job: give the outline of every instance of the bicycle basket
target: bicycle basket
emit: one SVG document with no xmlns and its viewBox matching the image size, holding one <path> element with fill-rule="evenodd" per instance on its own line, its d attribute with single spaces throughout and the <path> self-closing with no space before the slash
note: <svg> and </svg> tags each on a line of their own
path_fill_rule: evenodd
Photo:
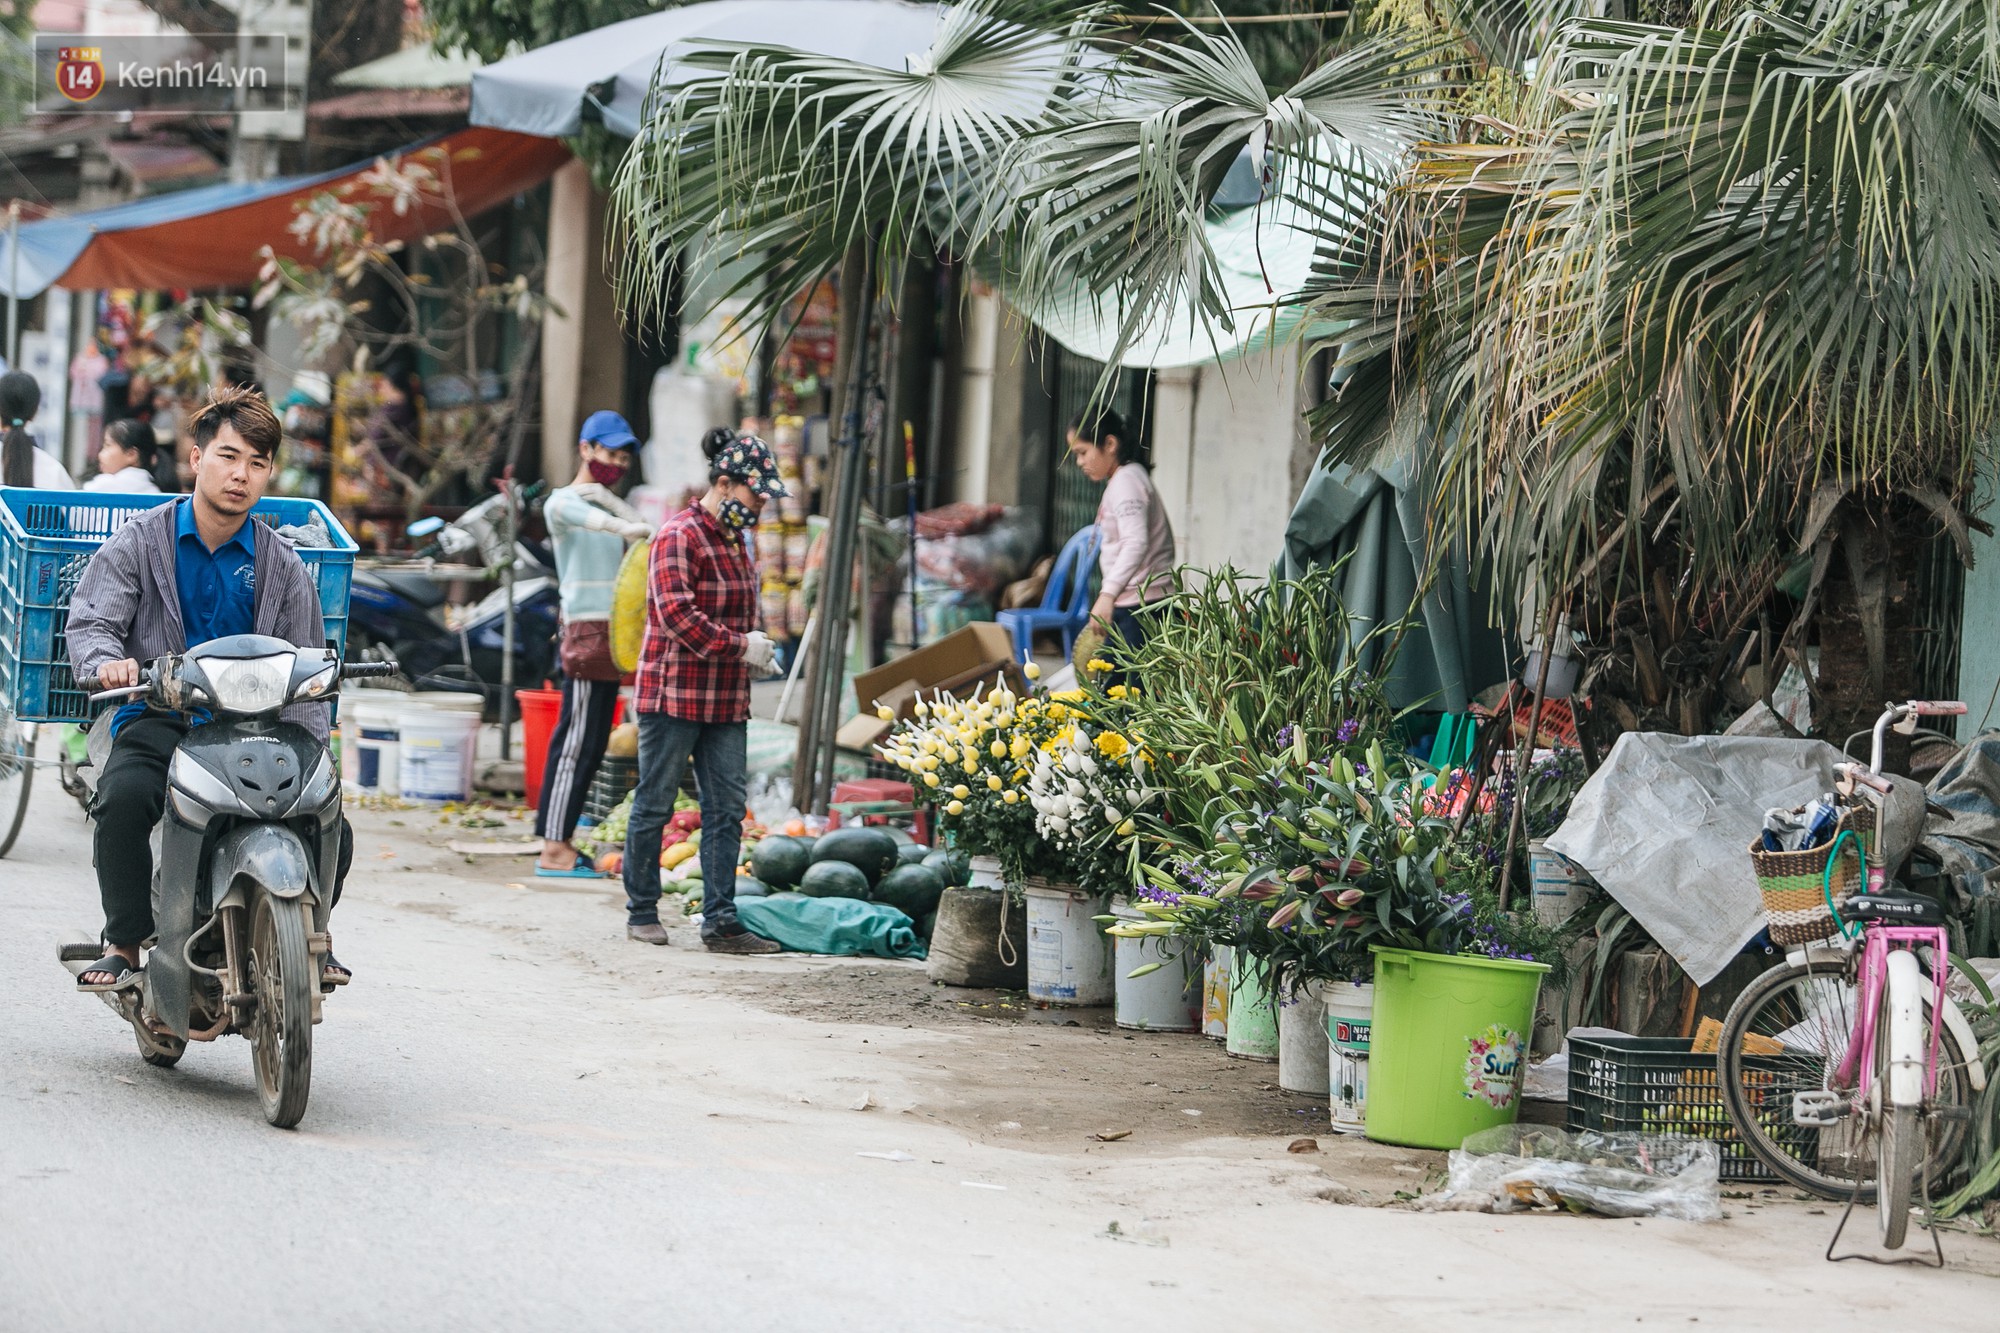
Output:
<svg viewBox="0 0 2000 1333">
<path fill-rule="evenodd" d="M 1762 849 L 1761 842 L 1751 844 L 1750 853 L 1772 943 L 1781 947 L 1797 946 L 1834 937 L 1840 929 L 1828 906 L 1827 866 L 1839 848 L 1832 875 L 1831 894 L 1834 904 L 1841 904 L 1863 888 L 1862 855 L 1874 830 L 1875 811 L 1866 805 L 1842 814 L 1834 836 L 1822 847 L 1796 852 L 1773 852 Z M 1843 831 L 1854 833 L 1853 839 L 1841 839 Z"/>
</svg>

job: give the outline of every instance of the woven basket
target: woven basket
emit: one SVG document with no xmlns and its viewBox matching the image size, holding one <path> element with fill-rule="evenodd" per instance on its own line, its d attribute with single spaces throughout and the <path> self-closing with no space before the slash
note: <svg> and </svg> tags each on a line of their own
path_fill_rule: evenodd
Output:
<svg viewBox="0 0 2000 1333">
<path fill-rule="evenodd" d="M 1769 852 L 1757 841 L 1749 847 L 1753 868 L 1762 897 L 1769 934 L 1774 944 L 1785 948 L 1831 938 L 1840 929 L 1828 907 L 1827 864 L 1837 847 L 1840 853 L 1832 875 L 1831 894 L 1834 903 L 1842 905 L 1863 887 L 1861 855 L 1875 826 L 1874 808 L 1865 806 L 1842 814 L 1833 838 L 1819 848 L 1797 852 Z M 1842 832 L 1852 832 L 1856 838 L 1842 842 Z"/>
</svg>

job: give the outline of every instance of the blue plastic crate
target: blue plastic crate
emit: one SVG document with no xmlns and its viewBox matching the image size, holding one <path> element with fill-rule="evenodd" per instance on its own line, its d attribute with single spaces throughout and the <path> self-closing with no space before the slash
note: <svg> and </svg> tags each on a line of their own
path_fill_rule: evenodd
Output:
<svg viewBox="0 0 2000 1333">
<path fill-rule="evenodd" d="M 134 516 L 177 497 L 0 488 L 0 698 L 10 699 L 18 716 L 27 721 L 81 721 L 91 715 L 86 693 L 76 687 L 69 668 L 66 634 L 69 599 L 94 549 Z M 260 503 L 251 516 L 274 527 L 303 524 L 316 514 L 334 539 L 333 548 L 299 548 L 297 553 L 316 577 L 328 643 L 344 652 L 352 571 L 357 546 L 326 507 L 314 500 L 271 497 Z"/>
</svg>

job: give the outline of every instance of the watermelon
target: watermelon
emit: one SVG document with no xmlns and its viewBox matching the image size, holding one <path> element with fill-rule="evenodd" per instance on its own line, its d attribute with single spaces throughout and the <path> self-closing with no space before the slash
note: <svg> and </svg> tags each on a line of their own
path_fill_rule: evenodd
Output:
<svg viewBox="0 0 2000 1333">
<path fill-rule="evenodd" d="M 874 889 L 872 896 L 874 900 L 895 907 L 916 922 L 935 911 L 945 887 L 935 872 L 921 865 L 900 867 L 884 876 Z"/>
<path fill-rule="evenodd" d="M 937 920 L 937 912 L 932 912 L 924 917 L 917 925 L 916 932 L 927 943 L 933 939 Z"/>
<path fill-rule="evenodd" d="M 905 866 L 923 864 L 930 853 L 929 849 L 920 844 L 911 843 L 902 845 L 898 847 L 899 864 Z"/>
<path fill-rule="evenodd" d="M 800 892 L 810 897 L 842 897 L 865 899 L 869 896 L 869 881 L 865 873 L 858 867 L 843 860 L 830 859 L 813 863 L 806 870 L 798 886 Z"/>
<path fill-rule="evenodd" d="M 899 826 L 878 826 L 901 846 L 915 845 L 917 841 L 911 833 Z"/>
<path fill-rule="evenodd" d="M 845 862 L 861 870 L 870 886 L 899 865 L 898 844 L 881 828 L 859 826 L 835 829 L 821 836 L 813 846 L 811 858 L 814 864 L 835 861 Z"/>
<path fill-rule="evenodd" d="M 962 851 L 940 849 L 931 852 L 923 860 L 921 864 L 935 871 L 948 887 L 963 887 L 970 883 L 970 858 Z"/>
<path fill-rule="evenodd" d="M 734 896 L 738 898 L 749 897 L 764 897 L 770 894 L 769 886 L 756 878 L 739 875 L 735 880 Z"/>
<path fill-rule="evenodd" d="M 772 835 L 761 839 L 752 850 L 750 864 L 755 877 L 777 890 L 796 886 L 812 859 L 811 846 L 804 841 L 783 835 Z"/>
</svg>

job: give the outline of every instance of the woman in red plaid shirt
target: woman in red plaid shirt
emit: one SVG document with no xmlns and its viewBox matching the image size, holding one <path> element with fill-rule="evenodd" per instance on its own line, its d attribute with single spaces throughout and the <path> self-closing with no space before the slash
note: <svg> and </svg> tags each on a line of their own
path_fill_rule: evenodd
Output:
<svg viewBox="0 0 2000 1333">
<path fill-rule="evenodd" d="M 690 755 L 702 801 L 703 941 L 711 951 L 742 954 L 778 952 L 779 945 L 749 933 L 737 920 L 734 887 L 745 810 L 747 725 L 752 673 L 767 674 L 776 656 L 773 642 L 756 627 L 759 585 L 744 541 L 768 499 L 787 495 L 767 445 L 755 438 L 717 430 L 703 440 L 712 482 L 707 493 L 669 521 L 650 547 L 648 619 L 636 680 L 640 771 L 628 828 L 623 877 L 628 899 L 628 937 L 661 946 L 668 938 L 659 920 L 661 838 Z"/>
</svg>

